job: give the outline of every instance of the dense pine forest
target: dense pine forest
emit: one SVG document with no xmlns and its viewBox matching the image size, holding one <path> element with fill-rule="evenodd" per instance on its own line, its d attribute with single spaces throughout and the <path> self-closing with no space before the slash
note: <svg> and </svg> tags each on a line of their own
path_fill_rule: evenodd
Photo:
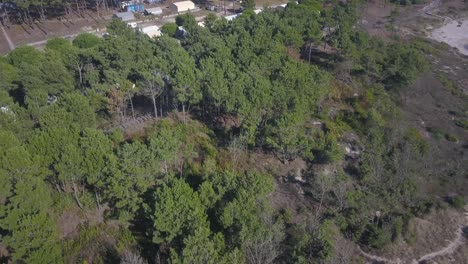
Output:
<svg viewBox="0 0 468 264">
<path fill-rule="evenodd" d="M 178 16 L 176 24 L 165 24 L 162 37 L 152 39 L 117 20 L 112 21 L 104 38 L 84 33 L 72 41 L 58 38 L 49 40 L 44 50 L 20 46 L 0 60 L 0 227 L 2 262 L 27 263 L 349 263 L 359 259 L 336 246 L 336 237 L 342 237 L 366 249 L 379 249 L 406 234 L 408 220 L 438 206 L 427 177 L 435 177 L 430 157 L 431 147 L 420 131 L 403 120 L 399 94 L 409 88 L 415 79 L 430 68 L 426 56 L 431 48 L 424 40 L 401 41 L 397 39 L 385 42 L 360 31 L 356 25 L 362 2 L 357 0 L 326 3 L 316 0 L 305 0 L 282 9 L 267 9 L 258 15 L 248 10 L 233 22 L 209 14 L 205 19 L 205 27 L 198 26 L 192 14 Z M 283 182 L 294 182 L 306 201 L 298 209 L 273 201 Z M 301 163 L 303 167 L 292 167 L 287 176 L 264 166 L 265 160 L 283 166 Z M 455 195 L 451 201 L 454 206 L 463 206 L 463 198 Z M 178 25 L 185 28 L 184 35 L 176 31 Z"/>
</svg>

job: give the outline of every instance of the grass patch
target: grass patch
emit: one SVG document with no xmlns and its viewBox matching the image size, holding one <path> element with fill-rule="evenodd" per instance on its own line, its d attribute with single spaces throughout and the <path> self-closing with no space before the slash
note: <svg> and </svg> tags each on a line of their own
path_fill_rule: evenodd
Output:
<svg viewBox="0 0 468 264">
<path fill-rule="evenodd" d="M 445 134 L 445 139 L 451 142 L 458 142 L 458 139 L 455 135 L 448 133 Z"/>
<path fill-rule="evenodd" d="M 440 128 L 434 127 L 430 127 L 426 129 L 428 130 L 426 131 L 430 132 L 435 139 L 440 140 L 444 138 L 449 141 L 452 142 L 458 142 L 458 137 L 448 132 L 446 132 Z"/>
<path fill-rule="evenodd" d="M 465 203 L 464 199 L 460 196 L 456 195 L 458 196 L 451 197 L 449 201 L 450 205 L 451 205 L 456 208 L 459 209 L 463 208 L 465 204 Z"/>
<path fill-rule="evenodd" d="M 119 261 L 119 256 L 124 249 L 134 246 L 136 242 L 128 229 L 113 228 L 102 224 L 97 226 L 82 226 L 78 237 L 71 240 L 65 241 L 62 243 L 63 251 L 67 257 L 68 263 L 82 263 L 87 260 L 93 260 L 93 263 L 114 263 Z"/>
<path fill-rule="evenodd" d="M 443 130 L 439 128 L 435 127 L 430 127 L 426 129 L 428 130 L 426 131 L 430 132 L 435 139 L 440 140 L 440 139 L 444 138 L 444 134 L 445 134 Z"/>
<path fill-rule="evenodd" d="M 460 127 L 466 130 L 468 130 L 468 120 L 455 120 L 455 124 Z"/>
<path fill-rule="evenodd" d="M 447 75 L 440 73 L 437 76 L 437 77 L 441 82 L 443 85 L 443 87 L 453 95 L 458 96 L 462 96 L 463 94 L 457 86 L 454 81 L 449 78 L 448 77 Z"/>
</svg>

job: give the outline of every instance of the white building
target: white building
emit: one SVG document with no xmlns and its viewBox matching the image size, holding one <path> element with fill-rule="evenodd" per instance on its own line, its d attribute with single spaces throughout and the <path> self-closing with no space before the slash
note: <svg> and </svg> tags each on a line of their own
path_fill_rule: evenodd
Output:
<svg viewBox="0 0 468 264">
<path fill-rule="evenodd" d="M 187 12 L 188 11 L 194 10 L 196 9 L 195 4 L 191 1 L 184 1 L 180 2 L 176 2 L 171 4 L 170 7 L 171 11 L 175 13 Z"/>
<path fill-rule="evenodd" d="M 239 14 L 234 14 L 236 15 L 231 15 L 223 17 L 228 21 L 231 21 L 235 19 L 241 15 Z"/>
<path fill-rule="evenodd" d="M 139 29 L 139 31 L 147 35 L 152 38 L 155 37 L 157 37 L 161 35 L 161 32 L 159 27 L 155 25 L 150 26 L 144 27 Z"/>
<path fill-rule="evenodd" d="M 145 14 L 149 15 L 153 15 L 157 16 L 161 15 L 163 11 L 162 10 L 160 7 L 156 7 L 154 8 L 149 8 L 145 10 Z"/>
</svg>

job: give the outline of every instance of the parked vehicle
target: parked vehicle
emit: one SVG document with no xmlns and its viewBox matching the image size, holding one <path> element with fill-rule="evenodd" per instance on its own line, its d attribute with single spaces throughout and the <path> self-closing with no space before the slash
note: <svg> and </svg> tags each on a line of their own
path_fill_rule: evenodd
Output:
<svg viewBox="0 0 468 264">
<path fill-rule="evenodd" d="M 236 8 L 235 13 L 239 14 L 243 12 L 245 10 L 243 9 L 245 8 L 241 7 L 237 9 Z"/>
<path fill-rule="evenodd" d="M 129 22 L 131 23 L 127 23 L 127 26 L 131 28 L 137 28 L 137 23 L 135 22 Z"/>
</svg>

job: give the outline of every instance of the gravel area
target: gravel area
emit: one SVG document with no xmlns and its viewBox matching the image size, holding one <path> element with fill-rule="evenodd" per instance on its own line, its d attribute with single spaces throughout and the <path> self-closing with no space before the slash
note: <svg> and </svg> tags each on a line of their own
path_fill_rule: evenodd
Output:
<svg viewBox="0 0 468 264">
<path fill-rule="evenodd" d="M 468 56 L 468 19 L 461 21 L 457 21 L 448 19 L 446 23 L 441 27 L 435 30 L 431 33 L 430 37 L 438 41 L 447 43 L 449 45 L 456 48 L 463 54 Z"/>
</svg>

